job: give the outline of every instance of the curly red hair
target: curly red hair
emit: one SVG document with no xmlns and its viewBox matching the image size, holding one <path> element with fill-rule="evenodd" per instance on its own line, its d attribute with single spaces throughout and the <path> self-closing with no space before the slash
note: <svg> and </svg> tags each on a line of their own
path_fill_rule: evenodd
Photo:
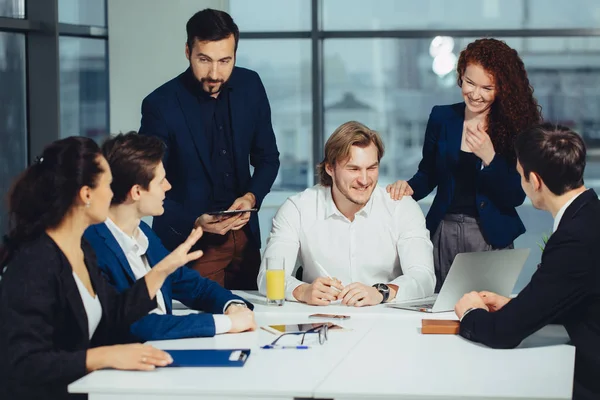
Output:
<svg viewBox="0 0 600 400">
<path fill-rule="evenodd" d="M 487 118 L 488 131 L 496 152 L 514 159 L 514 144 L 517 134 L 542 121 L 541 109 L 533 95 L 533 88 L 530 84 L 523 62 L 516 51 L 510 47 L 503 41 L 491 38 L 483 38 L 470 43 L 460 54 L 457 66 L 458 85 L 462 88 L 462 78 L 468 64 L 479 64 L 486 72 L 492 76 L 495 88 L 495 98 Z"/>
</svg>

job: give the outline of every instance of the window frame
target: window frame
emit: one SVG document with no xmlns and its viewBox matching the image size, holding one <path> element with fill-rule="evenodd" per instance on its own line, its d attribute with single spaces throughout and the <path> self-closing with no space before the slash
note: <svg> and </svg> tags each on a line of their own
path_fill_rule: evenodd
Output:
<svg viewBox="0 0 600 400">
<path fill-rule="evenodd" d="M 27 103 L 26 107 L 27 129 L 27 160 L 31 163 L 47 144 L 60 138 L 60 89 L 59 40 L 61 36 L 68 36 L 82 38 L 90 38 L 104 40 L 107 47 L 106 70 L 110 73 L 108 69 L 108 27 L 60 23 L 58 19 L 59 9 L 59 0 L 25 0 L 25 18 L 0 17 L 0 32 L 24 33 L 26 38 L 26 92 Z M 107 0 L 100 0 L 105 2 L 105 14 L 107 9 Z M 111 109 L 107 108 L 107 121 Z"/>
</svg>

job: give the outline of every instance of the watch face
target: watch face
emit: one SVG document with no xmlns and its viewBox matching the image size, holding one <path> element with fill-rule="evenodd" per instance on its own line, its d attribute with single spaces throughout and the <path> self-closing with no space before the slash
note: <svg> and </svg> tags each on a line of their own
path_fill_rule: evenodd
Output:
<svg viewBox="0 0 600 400">
<path fill-rule="evenodd" d="M 389 291 L 389 287 L 385 284 L 381 283 L 375 285 L 376 289 L 380 291 L 387 292 Z"/>
</svg>

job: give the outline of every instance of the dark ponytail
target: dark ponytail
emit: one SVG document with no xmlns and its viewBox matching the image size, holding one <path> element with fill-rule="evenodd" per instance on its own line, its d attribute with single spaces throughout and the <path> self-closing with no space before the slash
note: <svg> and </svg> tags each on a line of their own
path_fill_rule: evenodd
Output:
<svg viewBox="0 0 600 400">
<path fill-rule="evenodd" d="M 34 239 L 43 233 L 46 229 L 58 226 L 73 205 L 80 189 L 85 186 L 95 188 L 99 177 L 103 171 L 98 158 L 101 154 L 100 148 L 92 139 L 81 137 L 70 137 L 52 143 L 45 148 L 41 156 L 18 177 L 11 187 L 8 197 L 8 234 L 4 236 L 3 244 L 0 250 L 0 275 L 17 248 L 23 243 Z"/>
</svg>

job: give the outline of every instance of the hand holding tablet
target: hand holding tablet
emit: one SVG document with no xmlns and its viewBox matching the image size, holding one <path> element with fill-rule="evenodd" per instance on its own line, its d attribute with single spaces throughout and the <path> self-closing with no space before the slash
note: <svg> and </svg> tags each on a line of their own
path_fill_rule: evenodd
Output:
<svg viewBox="0 0 600 400">
<path fill-rule="evenodd" d="M 207 212 L 206 214 L 213 216 L 230 216 L 244 213 L 249 212 L 257 212 L 257 208 L 250 208 L 252 209 L 235 210 L 231 210 L 215 211 Z"/>
</svg>

